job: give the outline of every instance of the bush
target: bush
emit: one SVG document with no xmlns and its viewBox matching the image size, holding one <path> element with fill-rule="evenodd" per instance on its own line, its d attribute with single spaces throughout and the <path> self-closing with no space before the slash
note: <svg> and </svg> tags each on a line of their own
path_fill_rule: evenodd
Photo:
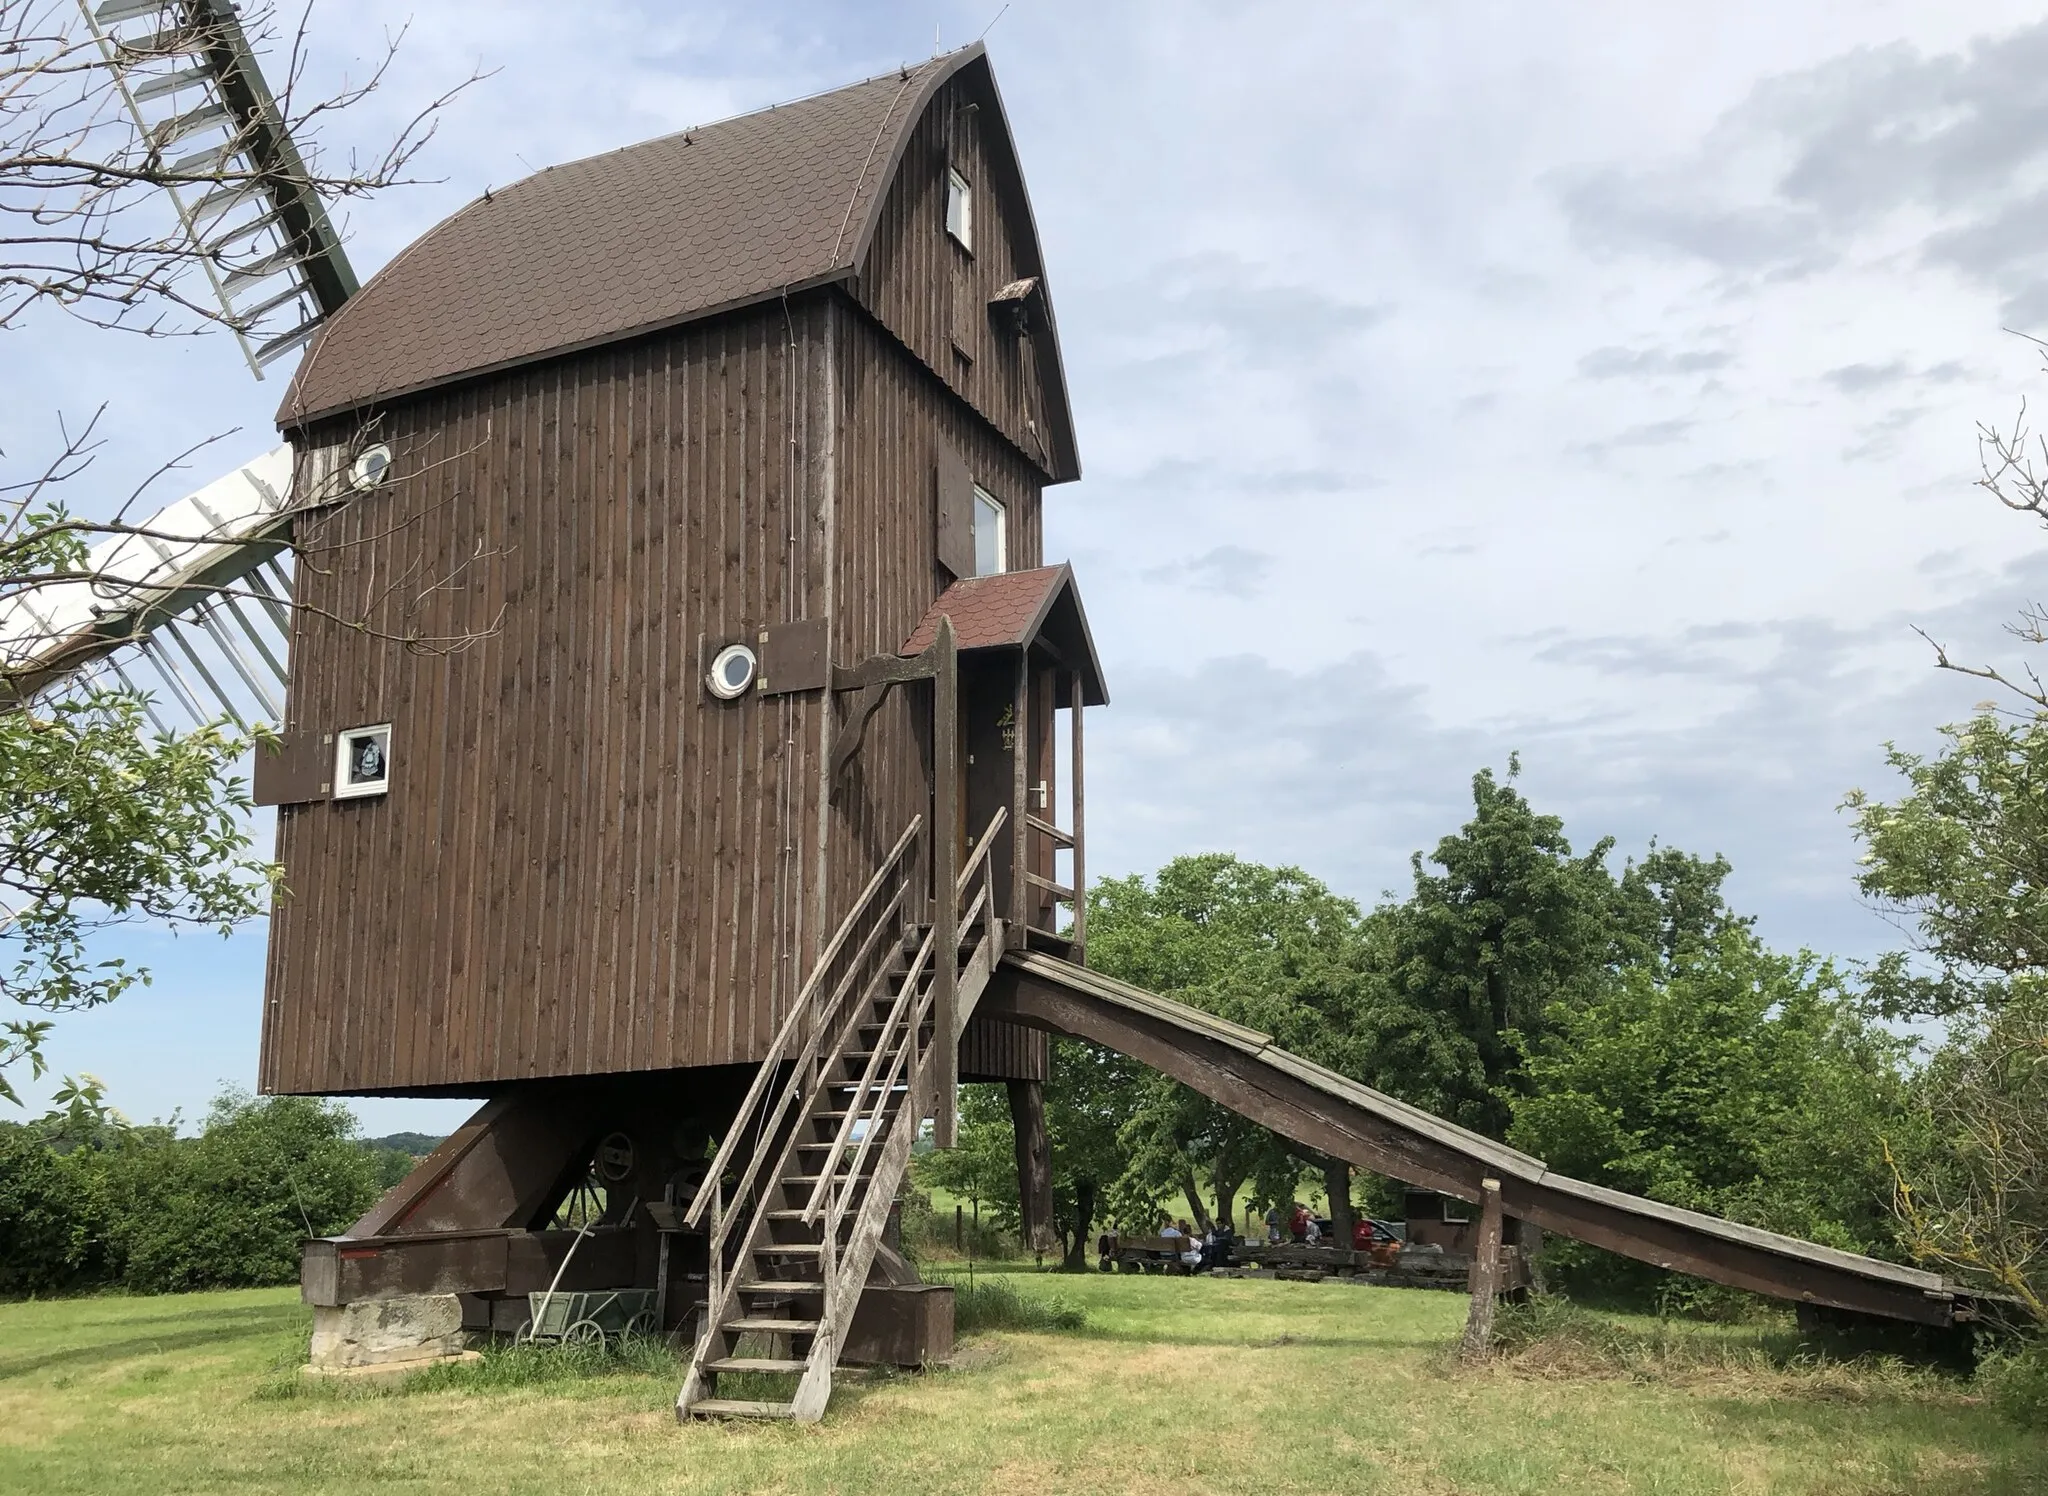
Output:
<svg viewBox="0 0 2048 1496">
<path fill-rule="evenodd" d="M 380 1158 L 353 1142 L 354 1118 L 340 1105 L 304 1098 L 255 1099 L 232 1091 L 217 1100 L 196 1138 L 177 1138 L 170 1127 L 131 1127 L 97 1106 L 90 1116 L 54 1114 L 32 1125 L 0 1128 L 0 1294 L 15 1295 L 112 1287 L 150 1293 L 286 1283 L 297 1277 L 301 1240 L 344 1230 L 380 1194 Z"/>
<path fill-rule="evenodd" d="M 76 1241 L 89 1234 L 76 1180 L 64 1156 L 52 1151 L 34 1129 L 16 1125 L 0 1125 L 0 1297 L 67 1291 L 85 1284 L 88 1279 L 77 1260 Z"/>
<path fill-rule="evenodd" d="M 2014 1346 L 2002 1347 L 1985 1355 L 1978 1367 L 1975 1381 L 1991 1402 L 2014 1421 L 2029 1427 L 2048 1426 L 2048 1338 L 2038 1337 Z"/>
<path fill-rule="evenodd" d="M 254 1098 L 230 1092 L 217 1099 L 198 1138 L 173 1142 L 167 1149 L 132 1149 L 113 1156 L 114 1236 L 124 1260 L 124 1285 L 141 1292 L 166 1292 L 285 1283 L 297 1278 L 301 1240 L 336 1233 L 350 1225 L 379 1194 L 376 1160 L 353 1143 L 354 1118 L 337 1104 L 299 1097 Z"/>
</svg>

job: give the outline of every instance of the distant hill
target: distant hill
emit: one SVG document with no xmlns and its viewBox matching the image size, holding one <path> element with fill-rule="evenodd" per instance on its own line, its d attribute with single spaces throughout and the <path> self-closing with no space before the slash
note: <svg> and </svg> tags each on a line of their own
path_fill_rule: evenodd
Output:
<svg viewBox="0 0 2048 1496">
<path fill-rule="evenodd" d="M 360 1144 L 366 1148 L 404 1152 L 415 1157 L 423 1157 L 444 1141 L 444 1137 L 415 1132 L 399 1132 L 381 1137 L 362 1139 Z"/>
</svg>

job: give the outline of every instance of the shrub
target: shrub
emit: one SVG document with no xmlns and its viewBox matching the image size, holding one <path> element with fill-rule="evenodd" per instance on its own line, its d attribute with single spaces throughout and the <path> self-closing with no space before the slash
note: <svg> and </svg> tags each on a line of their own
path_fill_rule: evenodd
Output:
<svg viewBox="0 0 2048 1496">
<path fill-rule="evenodd" d="M 52 1151 L 34 1129 L 15 1125 L 0 1126 L 0 1297 L 59 1292 L 83 1286 L 89 1279 L 78 1260 L 77 1241 L 88 1233 L 75 1174 L 63 1156 Z"/>
<path fill-rule="evenodd" d="M 2017 1345 L 2001 1347 L 1985 1355 L 1978 1367 L 1975 1380 L 1991 1402 L 2014 1421 L 2029 1427 L 2048 1426 L 2048 1338 L 2035 1338 Z"/>
<path fill-rule="evenodd" d="M 353 1142 L 354 1118 L 339 1104 L 298 1097 L 254 1098 L 229 1091 L 216 1101 L 199 1136 L 160 1147 L 124 1147 L 104 1154 L 113 1237 L 126 1287 L 147 1293 L 284 1283 L 297 1277 L 301 1239 L 343 1231 L 379 1194 L 376 1159 Z"/>
</svg>

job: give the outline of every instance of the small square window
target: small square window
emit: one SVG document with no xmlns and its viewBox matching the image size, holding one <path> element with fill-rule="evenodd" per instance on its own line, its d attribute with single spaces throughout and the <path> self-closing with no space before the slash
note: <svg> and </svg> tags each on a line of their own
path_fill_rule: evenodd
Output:
<svg viewBox="0 0 2048 1496">
<path fill-rule="evenodd" d="M 390 770 L 391 724 L 381 724 L 348 730 L 337 734 L 332 794 L 336 799 L 380 795 L 388 791 Z"/>
<path fill-rule="evenodd" d="M 972 197 L 969 181 L 956 169 L 948 168 L 945 215 L 945 230 L 965 249 L 972 250 Z"/>
<path fill-rule="evenodd" d="M 973 533 L 976 576 L 984 576 L 1006 571 L 1006 508 L 1000 501 L 977 485 L 974 491 Z"/>
</svg>

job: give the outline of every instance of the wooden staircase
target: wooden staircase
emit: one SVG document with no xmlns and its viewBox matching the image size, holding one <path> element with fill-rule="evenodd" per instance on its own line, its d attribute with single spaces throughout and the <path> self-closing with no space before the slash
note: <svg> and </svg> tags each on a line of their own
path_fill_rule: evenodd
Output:
<svg viewBox="0 0 2048 1496">
<path fill-rule="evenodd" d="M 677 1417 L 819 1419 L 825 1412 L 838 1357 L 923 1120 L 939 1105 L 951 1108 L 954 1046 L 1003 949 L 1003 924 L 995 912 L 988 852 L 1005 819 L 999 811 L 937 907 L 925 894 L 923 818 L 914 818 L 830 940 L 778 1035 L 685 1218 L 708 1229 L 710 1278 L 704 1326 L 677 1402 Z M 721 1395 L 721 1378 L 739 1379 L 746 1395 Z"/>
</svg>

